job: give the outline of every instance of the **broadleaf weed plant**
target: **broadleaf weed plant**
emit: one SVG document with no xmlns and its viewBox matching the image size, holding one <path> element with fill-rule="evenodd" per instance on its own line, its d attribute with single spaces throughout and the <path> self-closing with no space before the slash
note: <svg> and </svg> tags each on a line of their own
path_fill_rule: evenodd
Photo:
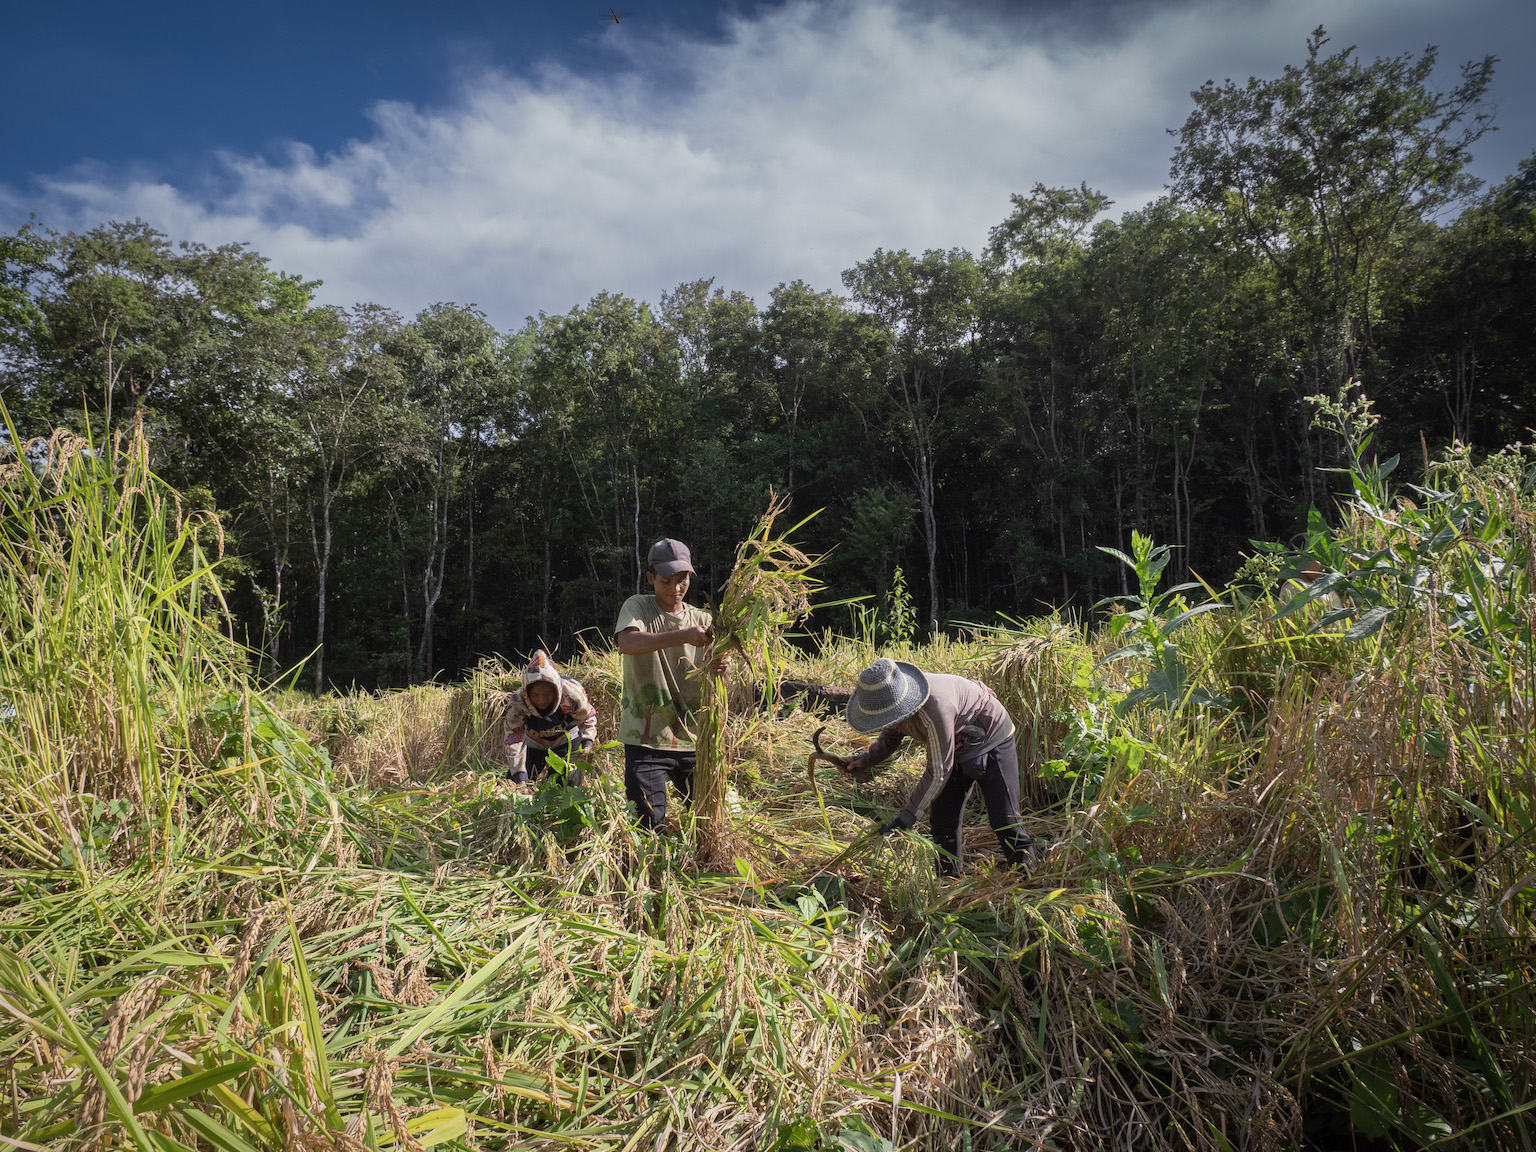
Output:
<svg viewBox="0 0 1536 1152">
<path fill-rule="evenodd" d="M 1198 616 L 1230 606 L 1221 601 L 1211 601 L 1188 607 L 1183 593 L 1204 588 L 1198 581 L 1177 585 L 1159 593 L 1157 587 L 1173 552 L 1169 545 L 1156 545 L 1151 538 L 1133 529 L 1131 554 L 1101 545 L 1100 550 L 1118 559 L 1135 573 L 1138 589 L 1137 593 L 1109 597 L 1094 606 L 1098 608 L 1114 604 L 1127 605 L 1126 610 L 1109 616 L 1109 636 L 1122 644 L 1099 661 L 1098 668 L 1127 659 L 1143 659 L 1151 665 L 1145 679 L 1120 702 L 1120 710 L 1127 711 L 1146 703 L 1174 711 L 1189 706 L 1204 708 L 1227 708 L 1230 701 L 1194 683 L 1172 635 Z"/>
</svg>

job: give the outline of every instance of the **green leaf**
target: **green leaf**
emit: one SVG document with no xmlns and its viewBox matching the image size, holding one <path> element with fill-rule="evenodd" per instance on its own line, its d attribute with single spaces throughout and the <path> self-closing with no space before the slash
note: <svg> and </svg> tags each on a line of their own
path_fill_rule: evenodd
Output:
<svg viewBox="0 0 1536 1152">
<path fill-rule="evenodd" d="M 1163 625 L 1161 635 L 1166 636 L 1180 628 L 1190 620 L 1200 615 L 1217 609 L 1230 607 L 1223 602 L 1216 601 L 1203 604 L 1187 610 L 1181 613 Z"/>
<path fill-rule="evenodd" d="M 151 1113 L 238 1076 L 255 1066 L 255 1060 L 247 1059 L 209 1069 L 205 1069 L 149 1089 L 134 1103 L 135 1114 Z"/>
<path fill-rule="evenodd" d="M 203 1112 L 193 1109 L 181 1111 L 179 1118 L 196 1132 L 206 1141 L 221 1152 L 258 1152 L 252 1146 L 232 1131 Z"/>
<path fill-rule="evenodd" d="M 1351 1061 L 1349 1067 L 1354 1081 L 1350 1099 L 1350 1116 L 1352 1125 L 1363 1134 L 1373 1139 L 1384 1139 L 1401 1121 L 1397 1086 L 1392 1078 L 1366 1063 Z"/>
<path fill-rule="evenodd" d="M 530 917 L 528 925 L 520 935 L 473 973 L 468 976 L 447 996 L 442 999 L 388 1049 L 387 1054 L 392 1059 L 408 1050 L 438 1022 L 460 1007 L 493 978 L 512 956 L 526 949 L 529 939 L 537 930 L 537 917 Z"/>
<path fill-rule="evenodd" d="M 816 1152 L 820 1145 L 820 1130 L 815 1120 L 806 1117 L 779 1126 L 775 1143 L 771 1147 L 770 1152 Z"/>
<path fill-rule="evenodd" d="M 1382 606 L 1369 609 L 1347 632 L 1345 638 L 1351 641 L 1361 640 L 1374 635 L 1394 612 L 1393 608 Z"/>
</svg>

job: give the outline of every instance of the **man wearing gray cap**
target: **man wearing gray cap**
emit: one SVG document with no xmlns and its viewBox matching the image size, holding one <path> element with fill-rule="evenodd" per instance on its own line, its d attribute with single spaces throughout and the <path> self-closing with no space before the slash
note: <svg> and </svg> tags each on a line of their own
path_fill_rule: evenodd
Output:
<svg viewBox="0 0 1536 1152">
<path fill-rule="evenodd" d="M 711 614 L 684 602 L 693 572 L 689 550 L 683 543 L 669 538 L 658 541 L 649 551 L 646 578 L 653 592 L 629 597 L 622 605 L 615 628 L 616 644 L 622 656 L 623 680 L 619 739 L 625 746 L 625 788 L 643 827 L 655 831 L 665 826 L 669 778 L 687 807 L 691 802 L 695 760 L 695 720 L 702 689 L 701 679 L 693 675 L 703 662 L 713 635 Z M 722 656 L 716 663 L 723 670 L 726 661 Z"/>
<path fill-rule="evenodd" d="M 865 751 L 849 760 L 844 771 L 871 767 L 892 757 L 909 736 L 926 749 L 926 770 L 899 813 L 881 828 L 882 833 L 912 828 L 931 793 L 931 834 L 940 851 L 939 874 L 956 877 L 962 874 L 960 823 L 965 803 L 975 785 L 981 788 L 991 826 L 1009 864 L 1032 867 L 1036 855 L 1032 839 L 1022 826 L 1019 808 L 1019 780 L 1013 721 L 990 688 L 981 682 L 947 674 L 925 674 L 913 664 L 882 658 L 860 673 L 846 715 L 855 731 L 880 733 Z"/>
</svg>

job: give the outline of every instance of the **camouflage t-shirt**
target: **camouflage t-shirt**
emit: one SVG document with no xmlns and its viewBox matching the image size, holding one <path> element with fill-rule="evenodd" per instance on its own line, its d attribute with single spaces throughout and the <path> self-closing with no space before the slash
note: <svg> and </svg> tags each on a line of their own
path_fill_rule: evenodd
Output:
<svg viewBox="0 0 1536 1152">
<path fill-rule="evenodd" d="M 694 744 L 695 713 L 701 699 L 702 681 L 689 674 L 703 661 L 705 650 L 702 646 L 680 645 L 648 653 L 622 656 L 623 688 L 618 739 L 622 743 L 667 750 L 693 750 Z M 675 631 L 693 627 L 709 627 L 713 621 L 710 613 L 685 603 L 676 616 L 660 610 L 654 593 L 631 596 L 621 607 L 614 634 L 632 628 L 651 633 Z"/>
</svg>

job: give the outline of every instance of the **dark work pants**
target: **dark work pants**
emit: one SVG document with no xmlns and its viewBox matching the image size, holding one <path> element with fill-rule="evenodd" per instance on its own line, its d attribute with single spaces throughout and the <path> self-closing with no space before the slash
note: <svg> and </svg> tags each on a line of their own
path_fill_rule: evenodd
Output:
<svg viewBox="0 0 1536 1152">
<path fill-rule="evenodd" d="M 634 803 L 641 826 L 647 830 L 658 831 L 664 827 L 667 810 L 667 786 L 669 779 L 678 792 L 685 808 L 691 806 L 696 757 L 693 751 L 667 751 L 636 745 L 625 745 L 625 789 L 627 798 Z"/>
<path fill-rule="evenodd" d="M 979 785 L 987 808 L 989 822 L 1009 863 L 1017 866 L 1026 862 L 1032 839 L 1021 825 L 1018 766 L 1015 741 L 1011 739 L 978 760 L 954 767 L 945 785 L 931 804 L 930 813 L 932 836 L 940 851 L 939 870 L 941 875 L 958 877 L 962 874 L 961 819 L 965 804 L 974 786 Z"/>
</svg>

